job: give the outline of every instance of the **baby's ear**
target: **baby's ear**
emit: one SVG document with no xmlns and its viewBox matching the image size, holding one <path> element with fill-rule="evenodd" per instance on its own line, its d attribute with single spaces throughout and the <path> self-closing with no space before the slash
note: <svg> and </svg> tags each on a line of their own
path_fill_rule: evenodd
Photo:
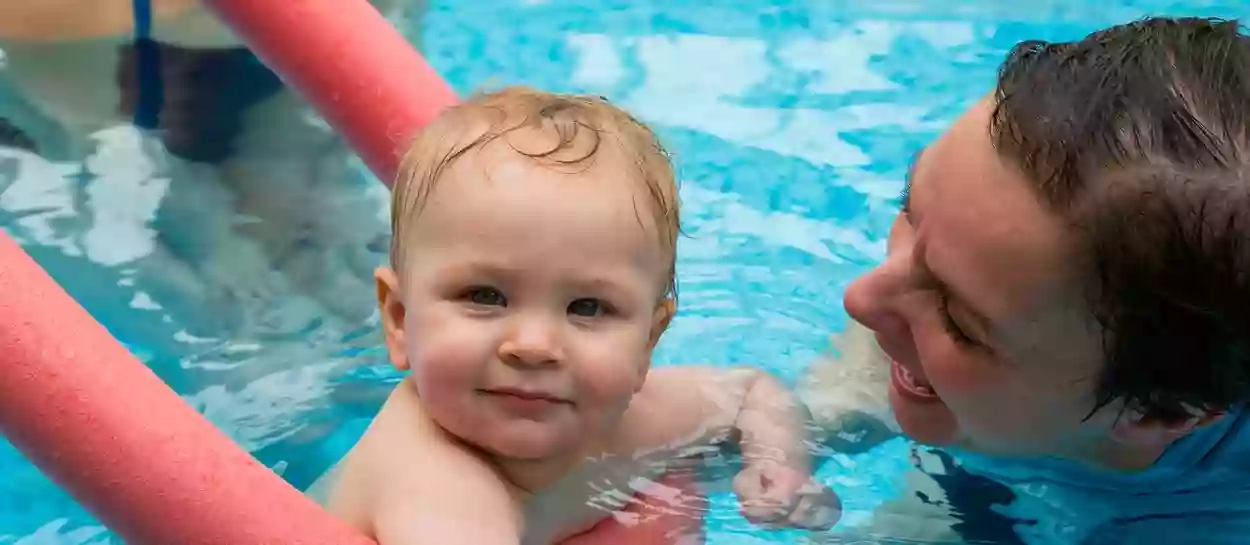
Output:
<svg viewBox="0 0 1250 545">
<path fill-rule="evenodd" d="M 379 267 L 374 274 L 377 302 L 390 361 L 397 370 L 407 371 L 410 367 L 406 351 L 405 324 L 406 311 L 397 275 L 390 267 Z"/>
<path fill-rule="evenodd" d="M 666 330 L 675 314 L 676 310 L 676 302 L 671 298 L 666 297 L 657 305 L 653 313 L 652 325 L 650 333 L 649 348 L 653 350 L 658 343 L 662 335 Z"/>
</svg>

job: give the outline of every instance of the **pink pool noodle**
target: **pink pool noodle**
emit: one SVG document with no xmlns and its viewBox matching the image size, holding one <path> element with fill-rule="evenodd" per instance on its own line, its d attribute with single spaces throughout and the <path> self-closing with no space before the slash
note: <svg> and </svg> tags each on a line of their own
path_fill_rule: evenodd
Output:
<svg viewBox="0 0 1250 545">
<path fill-rule="evenodd" d="M 0 430 L 36 465 L 130 544 L 241 544 L 284 543 L 371 544 L 343 523 L 329 517 L 312 501 L 272 473 L 201 416 L 136 359 L 63 290 L 8 236 L 0 236 Z"/>
</svg>

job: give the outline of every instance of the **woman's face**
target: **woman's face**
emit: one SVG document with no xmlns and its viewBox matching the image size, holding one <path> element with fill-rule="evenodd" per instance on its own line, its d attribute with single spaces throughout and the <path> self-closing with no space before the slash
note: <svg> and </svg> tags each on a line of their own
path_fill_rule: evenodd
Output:
<svg viewBox="0 0 1250 545">
<path fill-rule="evenodd" d="M 886 260 L 848 287 L 844 304 L 852 317 L 875 332 L 878 343 L 892 360 L 891 402 L 903 432 L 921 443 L 956 446 L 997 455 L 1051 455 L 1072 458 L 1097 457 L 1116 421 L 1115 413 L 1105 410 L 1087 419 L 1095 403 L 1093 393 L 1100 364 L 1100 340 L 1081 298 L 1072 246 L 1060 221 L 1037 201 L 1023 174 L 1001 158 L 993 148 L 988 131 L 992 103 L 987 99 L 977 104 L 915 159 L 910 176 L 908 201 L 892 225 Z"/>
</svg>

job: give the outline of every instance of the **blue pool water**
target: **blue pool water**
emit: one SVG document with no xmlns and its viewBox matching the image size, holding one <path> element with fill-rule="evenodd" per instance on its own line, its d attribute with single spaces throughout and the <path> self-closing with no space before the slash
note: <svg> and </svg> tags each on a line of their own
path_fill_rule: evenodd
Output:
<svg viewBox="0 0 1250 545">
<path fill-rule="evenodd" d="M 848 281 L 884 254 L 884 238 L 908 158 L 991 86 L 998 60 L 1019 39 L 1072 39 L 1096 28 L 1149 14 L 1238 15 L 1240 2 L 1100 1 L 962 2 L 954 9 L 941 3 L 902 0 L 801 2 L 670 0 L 665 2 L 509 0 L 434 1 L 425 21 L 404 23 L 411 36 L 421 40 L 432 64 L 462 93 L 512 83 L 604 95 L 652 123 L 677 157 L 687 237 L 680 242 L 681 313 L 658 350 L 661 363 L 711 362 L 760 364 L 791 380 L 822 351 L 827 335 L 842 328 L 841 294 Z M 10 154 L 0 158 L 0 222 L 92 313 L 192 404 L 253 453 L 297 486 L 306 486 L 349 448 L 395 376 L 384 367 L 372 318 L 346 319 L 311 304 L 285 305 L 276 321 L 240 318 L 263 309 L 200 305 L 186 296 L 188 279 L 158 259 L 150 222 L 171 181 L 155 178 L 131 132 L 123 126 L 100 133 L 98 148 L 87 150 L 92 177 L 75 174 L 82 163 L 45 161 Z M 120 543 L 6 445 L 0 442 L 0 544 Z M 820 474 L 847 502 L 846 527 L 852 528 L 888 497 L 906 465 L 907 445 L 898 440 L 867 456 L 834 459 Z M 737 516 L 730 495 L 717 492 L 708 524 L 709 542 L 720 544 L 793 543 L 795 533 L 757 531 Z M 367 308 L 372 290 L 362 281 L 340 296 Z M 358 192 L 377 191 L 361 170 Z M 40 124 L 39 117 L 25 110 L 16 117 Z M 381 215 L 364 219 L 385 228 Z"/>
</svg>

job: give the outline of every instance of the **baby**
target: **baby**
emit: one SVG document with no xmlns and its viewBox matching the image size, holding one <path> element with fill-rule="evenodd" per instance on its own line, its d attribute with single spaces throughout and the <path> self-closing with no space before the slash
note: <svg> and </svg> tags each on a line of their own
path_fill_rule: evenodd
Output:
<svg viewBox="0 0 1250 545">
<path fill-rule="evenodd" d="M 595 505 L 605 488 L 617 491 L 660 475 L 701 447 L 739 440 L 744 465 L 733 483 L 748 520 L 804 528 L 830 528 L 841 512 L 834 493 L 812 481 L 798 406 L 779 382 L 760 370 L 680 366 L 651 369 L 652 351 L 675 312 L 675 247 L 678 230 L 678 196 L 671 163 L 651 130 L 602 99 L 510 88 L 475 98 L 446 112 L 423 131 L 405 158 L 393 193 L 391 267 L 376 271 L 377 296 L 391 364 L 409 373 L 391 395 L 361 440 L 327 478 L 327 508 L 384 545 L 409 543 L 550 544 L 585 532 L 612 514 Z"/>
</svg>

